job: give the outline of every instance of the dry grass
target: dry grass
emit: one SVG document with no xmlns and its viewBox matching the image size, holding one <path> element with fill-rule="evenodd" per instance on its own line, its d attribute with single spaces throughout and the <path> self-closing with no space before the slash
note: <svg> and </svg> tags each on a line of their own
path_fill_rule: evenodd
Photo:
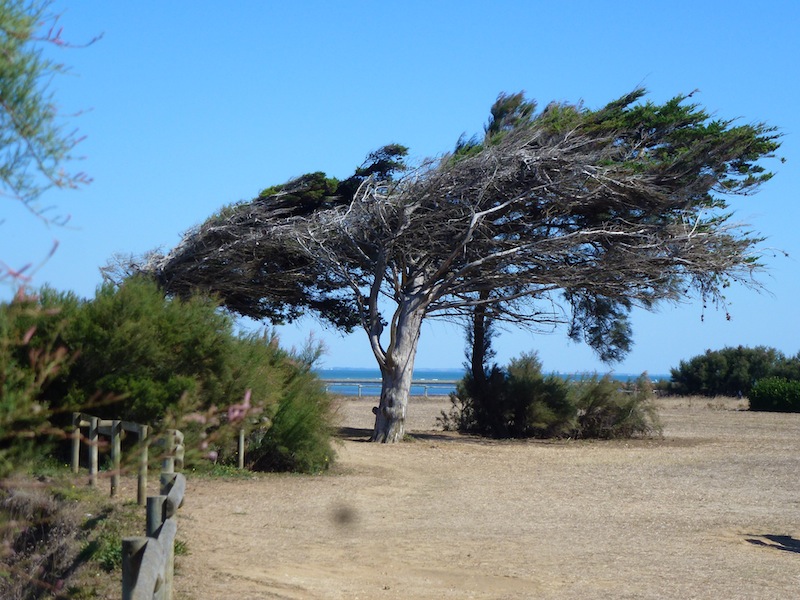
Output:
<svg viewBox="0 0 800 600">
<path fill-rule="evenodd" d="M 417 399 L 410 407 L 411 442 L 392 447 L 363 443 L 371 426 L 371 399 L 347 400 L 342 407 L 343 440 L 334 472 L 316 477 L 273 475 L 243 481 L 191 480 L 180 526 L 193 551 L 183 559 L 176 585 L 182 599 L 247 598 L 340 599 L 548 598 L 795 598 L 800 580 L 800 494 L 800 415 L 748 413 L 737 399 L 659 399 L 665 430 L 663 439 L 607 442 L 488 441 L 434 430 L 435 420 L 447 399 Z"/>
</svg>

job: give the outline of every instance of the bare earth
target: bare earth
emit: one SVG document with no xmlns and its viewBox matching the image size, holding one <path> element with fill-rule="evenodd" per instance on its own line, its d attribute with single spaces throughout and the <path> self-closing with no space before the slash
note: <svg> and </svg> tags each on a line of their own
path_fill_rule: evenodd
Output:
<svg viewBox="0 0 800 600">
<path fill-rule="evenodd" d="M 435 418 L 448 402 L 441 398 L 411 400 L 409 422 L 413 440 L 393 447 L 363 443 L 372 424 L 371 399 L 345 401 L 342 407 L 343 440 L 333 472 L 319 476 L 268 475 L 246 480 L 190 479 L 185 506 L 180 510 L 179 537 L 187 542 L 191 554 L 179 558 L 175 585 L 178 599 L 435 599 L 666 598 L 772 599 L 800 597 L 800 415 L 762 414 L 738 410 L 736 401 L 661 400 L 665 434 L 660 440 L 619 442 L 490 442 L 437 431 Z"/>
</svg>

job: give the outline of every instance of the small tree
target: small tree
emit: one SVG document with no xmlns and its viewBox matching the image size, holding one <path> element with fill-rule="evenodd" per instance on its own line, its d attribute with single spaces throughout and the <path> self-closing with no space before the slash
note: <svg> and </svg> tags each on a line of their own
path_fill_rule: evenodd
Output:
<svg viewBox="0 0 800 600">
<path fill-rule="evenodd" d="M 725 196 L 751 193 L 772 176 L 758 162 L 780 147 L 775 130 L 762 124 L 734 125 L 731 121 L 715 120 L 682 95 L 660 105 L 640 101 L 645 91 L 637 90 L 595 111 L 573 104 L 551 104 L 537 113 L 533 102 L 486 144 L 465 144 L 464 150 L 428 161 L 398 179 L 396 166 L 361 179 L 354 193 L 341 191 L 335 180 L 301 178 L 252 201 L 226 209 L 186 235 L 180 245 L 167 255 L 152 255 L 140 268 L 154 274 L 168 292 L 181 294 L 193 289 L 221 291 L 224 303 L 243 314 L 262 316 L 285 303 L 316 308 L 326 319 L 362 325 L 382 373 L 383 383 L 372 440 L 393 442 L 402 439 L 415 354 L 423 320 L 430 317 L 467 318 L 477 306 L 491 307 L 492 319 L 535 327 L 574 320 L 591 341 L 610 332 L 621 340 L 629 336 L 621 319 L 634 304 L 650 309 L 662 301 L 677 301 L 693 290 L 705 300 L 720 301 L 722 288 L 734 280 L 752 286 L 752 272 L 758 268 L 757 237 L 731 223 Z M 312 211 L 294 199 L 309 195 L 318 208 Z M 383 314 L 382 298 L 396 307 L 390 317 Z"/>
</svg>

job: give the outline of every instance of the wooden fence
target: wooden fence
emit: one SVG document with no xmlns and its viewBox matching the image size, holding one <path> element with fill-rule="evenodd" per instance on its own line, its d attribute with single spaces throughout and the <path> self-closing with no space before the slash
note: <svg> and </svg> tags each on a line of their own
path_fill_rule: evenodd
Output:
<svg viewBox="0 0 800 600">
<path fill-rule="evenodd" d="M 161 476 L 161 495 L 147 497 L 146 537 L 125 537 L 122 542 L 122 600 L 171 600 L 173 596 L 174 552 L 177 529 L 176 511 L 183 503 L 186 486 L 184 474 L 163 472 Z"/>
<path fill-rule="evenodd" d="M 138 435 L 138 465 L 137 500 L 140 505 L 146 505 L 146 537 L 127 537 L 122 540 L 122 599 L 127 600 L 171 600 L 173 591 L 174 549 L 177 528 L 176 511 L 183 503 L 186 486 L 185 476 L 174 471 L 183 468 L 184 436 L 179 430 L 169 429 L 154 442 L 149 435 L 149 426 L 120 420 L 105 420 L 83 413 L 73 413 L 72 452 L 72 471 L 79 473 L 82 440 L 87 448 L 91 486 L 97 485 L 100 436 L 109 437 L 112 463 L 111 478 L 111 497 L 118 492 L 122 460 L 122 436 L 125 431 Z M 165 446 L 160 481 L 160 495 L 146 498 L 149 454 L 148 449 L 153 442 Z M 82 434 L 83 428 L 88 428 L 87 436 Z"/>
<path fill-rule="evenodd" d="M 147 486 L 149 455 L 149 447 L 153 442 L 150 438 L 149 426 L 121 420 L 106 420 L 84 413 L 74 412 L 72 420 L 72 456 L 71 464 L 73 473 L 78 473 L 80 469 L 81 445 L 86 445 L 90 486 L 96 486 L 99 470 L 99 448 L 101 444 L 100 436 L 110 437 L 111 469 L 111 497 L 116 496 L 119 487 L 122 459 L 122 436 L 125 431 L 138 435 L 138 469 L 137 500 L 140 505 L 145 504 Z M 184 453 L 182 432 L 168 429 L 166 435 L 159 437 L 154 443 L 165 446 L 163 470 L 167 472 L 174 472 L 175 460 L 182 466 Z M 82 429 L 88 429 L 87 434 L 83 436 Z"/>
</svg>

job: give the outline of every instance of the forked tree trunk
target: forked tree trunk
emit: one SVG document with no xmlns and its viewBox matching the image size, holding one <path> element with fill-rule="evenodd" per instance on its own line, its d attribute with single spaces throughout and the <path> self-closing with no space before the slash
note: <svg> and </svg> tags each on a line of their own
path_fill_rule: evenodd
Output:
<svg viewBox="0 0 800 600">
<path fill-rule="evenodd" d="M 376 416 L 374 429 L 371 442 L 393 443 L 401 441 L 405 433 L 405 420 L 413 373 L 414 362 L 417 350 L 421 326 L 424 315 L 424 309 L 401 306 L 396 317 L 391 343 L 387 351 L 384 363 L 381 367 L 382 375 L 382 387 L 379 406 L 372 409 Z"/>
</svg>

